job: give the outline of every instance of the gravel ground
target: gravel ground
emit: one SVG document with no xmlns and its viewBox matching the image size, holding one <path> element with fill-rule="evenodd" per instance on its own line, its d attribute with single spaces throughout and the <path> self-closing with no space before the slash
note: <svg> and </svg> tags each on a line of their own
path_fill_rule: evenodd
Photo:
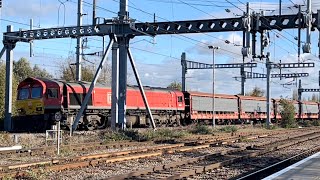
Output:
<svg viewBox="0 0 320 180">
<path fill-rule="evenodd" d="M 250 145 L 255 145 L 268 142 L 272 142 L 281 139 L 283 139 L 306 132 L 306 130 L 298 132 L 294 130 L 285 134 L 277 135 L 273 135 L 272 137 L 268 137 L 251 140 L 243 139 L 242 142 L 223 147 L 214 147 L 202 149 L 196 151 L 183 153 L 178 153 L 145 159 L 132 160 L 123 162 L 99 165 L 95 167 L 90 167 L 59 172 L 48 172 L 44 171 L 40 173 L 36 173 L 30 172 L 30 176 L 41 179 L 64 179 L 68 180 L 71 179 L 100 179 L 130 172 L 139 169 L 143 169 L 179 161 L 187 157 L 195 157 L 230 149 L 234 149 Z M 66 143 L 77 143 L 92 142 L 101 140 L 101 132 L 78 132 L 75 136 L 66 139 Z M 81 155 L 85 153 L 98 154 L 105 152 L 113 152 L 134 149 L 148 147 L 152 146 L 134 146 L 118 149 L 99 150 L 88 152 L 76 153 L 73 155 Z M 38 156 L 38 157 L 19 158 L 6 160 L 6 159 L 0 160 L 0 164 L 6 164 L 14 162 L 25 162 L 38 159 L 43 160 L 46 158 L 50 159 L 51 157 Z M 283 129 L 271 130 L 256 128 L 249 128 L 245 125 L 243 128 L 238 130 L 238 132 L 250 132 L 254 133 L 277 132 L 283 131 Z M 30 139 L 27 144 L 32 147 L 38 147 L 34 144 L 43 145 L 44 141 L 39 139 L 44 139 L 44 134 L 25 134 L 20 138 L 24 138 L 30 136 L 30 138 L 38 140 L 38 143 L 32 144 Z M 234 167 L 224 167 L 215 171 L 229 172 L 233 174 L 232 176 L 242 173 L 243 169 Z M 70 156 L 69 152 L 65 152 L 65 156 Z M 225 179 L 223 173 L 220 179 Z"/>
<path fill-rule="evenodd" d="M 288 147 L 284 149 L 275 151 L 261 156 L 256 157 L 241 163 L 237 163 L 230 166 L 222 167 L 206 173 L 193 177 L 187 179 L 189 180 L 197 180 L 202 179 L 200 180 L 215 179 L 228 179 L 236 177 L 244 173 L 245 173 L 265 167 L 280 161 L 298 154 L 306 150 L 308 150 L 320 145 L 320 139 L 315 139 L 313 140 L 312 140 L 295 145 Z"/>
</svg>

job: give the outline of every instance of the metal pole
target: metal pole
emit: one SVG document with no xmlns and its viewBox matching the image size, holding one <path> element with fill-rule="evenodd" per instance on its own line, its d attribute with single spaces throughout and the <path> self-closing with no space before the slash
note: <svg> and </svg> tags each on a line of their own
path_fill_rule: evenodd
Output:
<svg viewBox="0 0 320 180">
<path fill-rule="evenodd" d="M 281 17 L 282 11 L 282 0 L 279 0 L 279 14 Z"/>
<path fill-rule="evenodd" d="M 119 96 L 119 103 L 118 107 L 119 112 L 118 113 L 118 123 L 121 129 L 124 130 L 126 127 L 126 100 L 127 80 L 127 54 L 126 50 L 127 42 L 126 44 L 127 38 L 121 38 L 121 40 L 117 41 L 119 42 Z"/>
<path fill-rule="evenodd" d="M 111 127 L 114 131 L 116 129 L 116 125 L 118 122 L 118 114 L 119 106 L 118 108 L 119 92 L 119 51 L 118 44 L 119 43 L 115 42 L 112 47 L 112 95 L 111 93 L 112 98 L 111 111 Z"/>
<path fill-rule="evenodd" d="M 215 121 L 215 94 L 214 96 L 215 92 L 215 84 L 214 86 L 215 78 L 215 50 L 220 48 L 221 47 L 209 46 L 208 47 L 210 50 L 211 48 L 213 53 L 213 57 L 212 62 L 213 60 L 212 67 L 213 71 L 212 76 L 213 77 L 212 84 L 212 119 L 213 127 L 215 127 L 216 126 Z"/>
<path fill-rule="evenodd" d="M 311 25 L 312 21 L 312 13 L 311 4 L 311 0 L 307 0 L 307 18 L 308 16 L 307 21 L 307 26 L 306 41 L 306 45 L 310 45 L 311 43 L 311 31 L 312 23 Z"/>
<path fill-rule="evenodd" d="M 318 56 L 320 60 L 320 21 L 318 21 L 317 26 L 319 36 L 318 34 L 319 37 L 318 42 Z M 320 19 L 320 10 L 317 10 L 318 19 Z"/>
<path fill-rule="evenodd" d="M 93 0 L 93 10 L 92 21 L 93 25 L 96 25 L 96 0 Z"/>
<path fill-rule="evenodd" d="M 246 49 L 247 47 L 249 51 L 250 47 L 250 41 L 251 31 L 250 33 L 251 29 L 251 20 L 250 16 L 251 16 L 250 12 L 251 14 L 250 9 L 250 4 L 248 1 L 247 4 L 246 15 L 248 16 L 249 24 L 247 29 L 246 30 Z"/>
<path fill-rule="evenodd" d="M 267 31 L 263 30 L 261 31 L 260 42 L 260 46 L 261 50 L 260 55 L 262 59 L 264 56 L 264 48 L 265 46 L 263 44 L 265 33 Z M 261 16 L 264 16 L 264 11 L 261 11 Z"/>
<path fill-rule="evenodd" d="M 82 39 L 81 37 L 77 37 L 77 41 L 76 54 L 76 81 L 81 81 L 82 77 L 81 75 L 82 63 Z M 82 24 L 82 0 L 78 0 L 78 7 L 77 22 L 77 26 L 81 26 Z"/>
<path fill-rule="evenodd" d="M 128 46 L 127 50 L 130 62 L 135 76 L 140 90 L 141 95 L 143 99 L 144 103 L 146 107 L 147 112 L 150 118 L 153 129 L 156 130 L 156 127 L 153 116 L 146 97 L 145 92 L 143 88 L 143 85 L 142 84 L 137 70 L 136 67 L 132 54 Z"/>
<path fill-rule="evenodd" d="M 299 21 L 298 28 L 298 62 L 300 62 L 301 47 L 301 5 L 297 6 L 299 7 L 298 18 L 298 23 Z"/>
<path fill-rule="evenodd" d="M 13 85 L 12 87 L 13 73 L 13 49 L 15 45 L 16 44 L 5 44 L 6 50 L 6 77 L 5 96 L 5 112 L 4 127 L 5 131 L 11 131 L 12 127 L 12 123 L 11 119 L 12 113 L 12 91 Z M 13 26 L 9 25 L 8 27 L 7 25 L 7 32 L 12 32 L 13 30 Z"/>
<path fill-rule="evenodd" d="M 212 96 L 213 94 L 212 101 L 212 111 L 213 111 L 212 115 L 212 119 L 213 127 L 217 126 L 215 124 L 215 83 L 214 85 L 215 81 L 215 48 L 213 48 L 213 64 L 212 62 L 213 66 L 212 64 L 213 68 L 211 69 L 213 69 L 212 73 L 213 72 L 212 78 L 213 76 L 212 85 Z"/>
<path fill-rule="evenodd" d="M 241 95 L 244 95 L 245 94 L 244 89 L 245 79 L 244 70 L 244 66 L 242 65 L 240 69 L 241 81 Z M 247 47 L 246 46 L 246 33 L 247 32 L 243 31 L 243 48 Z M 244 63 L 245 57 L 244 53 L 242 56 L 243 60 L 243 64 Z"/>
<path fill-rule="evenodd" d="M 241 79 L 241 95 L 245 95 L 245 83 L 246 77 L 245 79 L 244 65 L 244 61 L 245 57 L 243 55 L 243 64 L 242 64 L 240 69 Z"/>
<path fill-rule="evenodd" d="M 33 41 L 30 41 L 30 57 L 33 57 Z M 33 30 L 33 19 L 30 19 L 30 30 Z"/>
<path fill-rule="evenodd" d="M 121 129 L 124 130 L 126 127 L 126 100 L 127 80 L 127 48 L 129 44 L 129 39 L 123 36 L 118 38 L 119 50 L 119 98 L 118 102 L 119 106 L 118 113 L 118 122 Z M 124 25 L 127 22 L 128 18 L 128 0 L 120 0 L 120 10 L 118 14 L 120 22 L 121 20 Z"/>
<path fill-rule="evenodd" d="M 302 86 L 301 79 L 299 80 L 298 93 L 298 102 L 299 106 L 298 115 L 299 120 L 303 119 L 302 118 L 302 102 L 301 104 L 302 98 Z"/>
<path fill-rule="evenodd" d="M 60 152 L 60 135 L 61 137 L 60 130 L 60 121 L 58 121 L 57 130 L 57 153 L 59 156 Z"/>
<path fill-rule="evenodd" d="M 310 53 L 311 51 L 311 38 L 312 18 L 312 17 L 311 0 L 307 0 L 306 21 L 306 27 L 307 25 L 306 30 L 307 28 L 306 37 L 306 41 L 303 47 L 303 53 Z"/>
<path fill-rule="evenodd" d="M 101 61 L 93 79 L 93 80 L 91 83 L 89 90 L 88 90 L 84 99 L 81 105 L 81 107 L 78 113 L 77 114 L 76 118 L 73 124 L 72 129 L 74 131 L 76 129 L 82 115 L 86 107 L 90 97 L 91 97 L 92 92 L 95 85 L 98 79 L 104 65 L 107 59 L 107 57 L 115 40 L 115 36 L 114 35 L 110 35 L 110 41 L 106 50 Z"/>
<path fill-rule="evenodd" d="M 256 32 L 255 30 L 252 34 L 252 57 L 255 58 L 256 56 L 256 39 L 257 37 Z"/>
<path fill-rule="evenodd" d="M 266 57 L 266 61 L 267 73 L 267 103 L 266 101 L 267 109 L 267 118 L 266 122 L 267 128 L 269 128 L 271 123 L 270 118 L 270 77 L 271 67 L 269 57 L 269 52 Z"/>
<path fill-rule="evenodd" d="M 181 56 L 181 60 L 182 72 L 182 91 L 186 91 L 186 75 L 187 71 L 186 66 L 186 54 L 184 51 Z"/>
</svg>

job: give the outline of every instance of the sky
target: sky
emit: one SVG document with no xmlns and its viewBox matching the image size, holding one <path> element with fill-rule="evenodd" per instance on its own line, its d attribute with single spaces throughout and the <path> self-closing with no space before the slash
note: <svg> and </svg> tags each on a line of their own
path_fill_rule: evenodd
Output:
<svg viewBox="0 0 320 180">
<path fill-rule="evenodd" d="M 223 33 L 206 33 L 171 35 L 160 35 L 153 38 L 148 36 L 136 37 L 129 42 L 143 85 L 159 87 L 165 87 L 174 81 L 181 82 L 181 68 L 180 59 L 182 52 L 186 52 L 187 60 L 202 62 L 212 64 L 212 50 L 208 50 L 208 45 L 212 45 L 222 47 L 216 51 L 215 63 L 237 63 L 242 62 L 241 48 L 242 44 L 242 32 L 225 32 Z M 279 11 L 279 0 L 197 0 L 146 0 L 142 1 L 134 0 L 129 0 L 129 16 L 137 22 L 153 22 L 155 13 L 155 20 L 160 22 L 166 21 L 225 18 L 242 15 L 245 10 L 245 3 L 250 2 L 251 11 L 259 12 L 263 9 L 267 15 L 277 15 Z M 6 25 L 13 25 L 15 31 L 21 29 L 30 29 L 29 24 L 31 17 L 34 22 L 34 29 L 41 28 L 68 26 L 73 26 L 77 24 L 77 0 L 4 0 L 1 10 L 1 33 L 6 32 Z M 59 66 L 66 63 L 68 57 L 75 58 L 76 39 L 67 38 L 65 39 L 58 39 L 35 41 L 33 57 L 29 57 L 29 43 L 18 43 L 14 51 L 14 60 L 24 57 L 29 59 L 31 64 L 40 66 L 59 78 Z M 271 62 L 298 62 L 297 53 L 297 40 L 295 40 L 299 30 L 270 31 L 270 45 L 265 51 L 271 53 Z M 307 72 L 311 75 L 302 79 L 303 88 L 318 88 L 319 55 L 318 44 L 319 33 L 316 29 L 312 34 L 312 54 L 301 54 L 301 60 L 305 62 L 316 62 L 316 68 L 283 70 L 282 73 Z M 222 94 L 238 94 L 241 88 L 239 79 L 240 69 L 216 69 L 215 74 L 215 92 Z M 187 90 L 206 92 L 212 92 L 212 70 L 188 70 L 187 77 Z M 119 10 L 119 0 L 97 0 L 97 17 L 108 19 L 116 17 Z M 294 85 L 282 85 L 290 82 L 294 79 L 272 79 L 271 86 L 271 96 L 277 98 L 281 96 L 290 98 L 294 89 L 298 88 Z M 282 0 L 282 14 L 293 14 L 298 12 L 295 4 L 305 5 L 305 0 Z M 102 37 L 88 37 L 84 53 L 102 51 Z M 83 25 L 92 24 L 92 0 L 84 0 L 83 15 Z M 256 86 L 266 91 L 266 79 L 247 79 L 245 85 L 246 92 L 250 91 Z M 252 69 L 252 72 L 262 73 L 266 72 L 264 61 L 257 61 L 259 67 Z M 132 69 L 128 68 L 128 84 L 136 84 Z M 99 63 L 101 57 L 91 57 L 84 57 L 95 64 Z M 312 5 L 313 12 L 320 8 L 320 2 L 313 0 Z M 305 43 L 305 30 L 302 30 L 302 43 Z M 252 58 L 245 58 L 245 62 L 252 62 Z M 271 73 L 280 73 L 275 68 Z M 107 36 L 104 40 L 107 44 L 109 40 Z M 304 97 L 312 96 L 305 93 Z M 226 39 L 232 43 L 226 44 Z M 229 14 L 226 9 L 230 10 Z M 305 6 L 301 7 L 305 10 Z"/>
</svg>

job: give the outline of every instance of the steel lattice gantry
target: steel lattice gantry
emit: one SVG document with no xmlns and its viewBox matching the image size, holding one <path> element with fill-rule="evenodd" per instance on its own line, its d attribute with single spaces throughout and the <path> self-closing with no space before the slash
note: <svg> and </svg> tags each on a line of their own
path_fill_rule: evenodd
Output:
<svg viewBox="0 0 320 180">
<path fill-rule="evenodd" d="M 83 26 L 64 27 L 58 28 L 50 28 L 10 32 L 4 33 L 4 42 L 9 42 L 14 43 L 19 41 L 24 42 L 28 42 L 32 40 L 38 40 L 60 38 L 69 38 L 67 37 L 75 38 L 81 36 L 100 36 L 109 35 L 112 33 L 131 38 L 135 36 L 156 35 L 192 33 L 222 32 L 237 31 L 242 31 L 246 29 L 243 25 L 243 17 L 237 18 L 213 19 L 204 20 L 182 21 L 161 22 L 151 23 L 138 23 L 130 22 L 123 24 L 119 23 L 116 21 L 112 22 L 108 21 L 102 24 Z M 253 27 L 252 29 L 257 31 L 270 30 L 275 29 L 280 30 L 298 28 L 300 24 L 296 23 L 299 15 L 295 14 L 296 15 L 264 16 L 259 18 L 260 26 L 256 29 L 255 23 L 251 23 Z M 320 28 L 320 22 L 318 22 L 318 13 L 312 14 L 312 28 Z M 306 23 L 304 19 L 301 19 L 301 27 L 306 29 Z M 253 22 L 257 21 L 258 18 L 253 18 Z"/>
<path fill-rule="evenodd" d="M 213 69 L 213 64 L 203 63 L 194 61 L 186 60 L 186 54 L 184 51 L 181 56 L 182 75 L 182 91 L 186 91 L 186 78 L 187 70 L 190 69 Z M 239 68 L 252 68 L 257 67 L 257 63 L 231 63 L 227 64 L 214 64 L 215 69 L 222 69 Z"/>
<path fill-rule="evenodd" d="M 291 73 L 287 74 L 271 74 L 271 78 L 293 78 L 304 77 L 308 77 L 309 75 L 309 73 Z M 267 75 L 266 74 L 250 72 L 245 71 L 245 73 L 246 79 L 250 79 L 263 78 L 267 78 Z"/>
<path fill-rule="evenodd" d="M 125 124 L 125 109 L 126 103 L 125 99 L 127 70 L 126 70 L 127 54 L 130 40 L 136 36 L 142 36 L 149 35 L 153 36 L 158 35 L 197 33 L 218 32 L 243 31 L 251 29 L 251 32 L 261 32 L 274 29 L 279 30 L 289 29 L 301 27 L 302 28 L 320 28 L 320 15 L 319 11 L 311 15 L 312 16 L 311 27 L 309 25 L 305 17 L 298 21 L 299 17 L 298 14 L 291 15 L 269 16 L 246 16 L 234 18 L 213 19 L 199 20 L 146 23 L 136 23 L 128 17 L 128 0 L 120 0 L 120 9 L 118 18 L 107 20 L 103 23 L 85 26 L 77 26 L 53 28 L 47 28 L 30 30 L 12 31 L 12 26 L 8 26 L 8 30 L 4 34 L 3 40 L 4 48 L 7 52 L 6 61 L 6 91 L 5 118 L 6 130 L 10 130 L 11 126 L 12 78 L 9 77 L 12 75 L 13 50 L 17 42 L 30 42 L 34 40 L 40 40 L 62 38 L 74 38 L 88 36 L 114 36 L 116 39 L 112 47 L 113 63 L 113 80 L 112 111 L 119 111 L 113 113 L 120 113 L 115 117 L 119 119 L 119 123 Z M 118 109 L 118 105 L 123 110 Z M 112 119 L 113 123 L 117 120 Z M 118 100 L 119 93 L 121 96 Z"/>
</svg>

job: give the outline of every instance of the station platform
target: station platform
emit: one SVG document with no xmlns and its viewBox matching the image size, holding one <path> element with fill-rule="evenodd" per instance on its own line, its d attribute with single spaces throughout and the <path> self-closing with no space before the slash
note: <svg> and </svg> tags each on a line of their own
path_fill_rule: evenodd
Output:
<svg viewBox="0 0 320 180">
<path fill-rule="evenodd" d="M 263 179 L 264 180 L 291 180 L 304 180 L 309 179 L 316 180 L 320 180 L 320 152 L 317 153 L 306 158 L 286 168 Z"/>
</svg>

